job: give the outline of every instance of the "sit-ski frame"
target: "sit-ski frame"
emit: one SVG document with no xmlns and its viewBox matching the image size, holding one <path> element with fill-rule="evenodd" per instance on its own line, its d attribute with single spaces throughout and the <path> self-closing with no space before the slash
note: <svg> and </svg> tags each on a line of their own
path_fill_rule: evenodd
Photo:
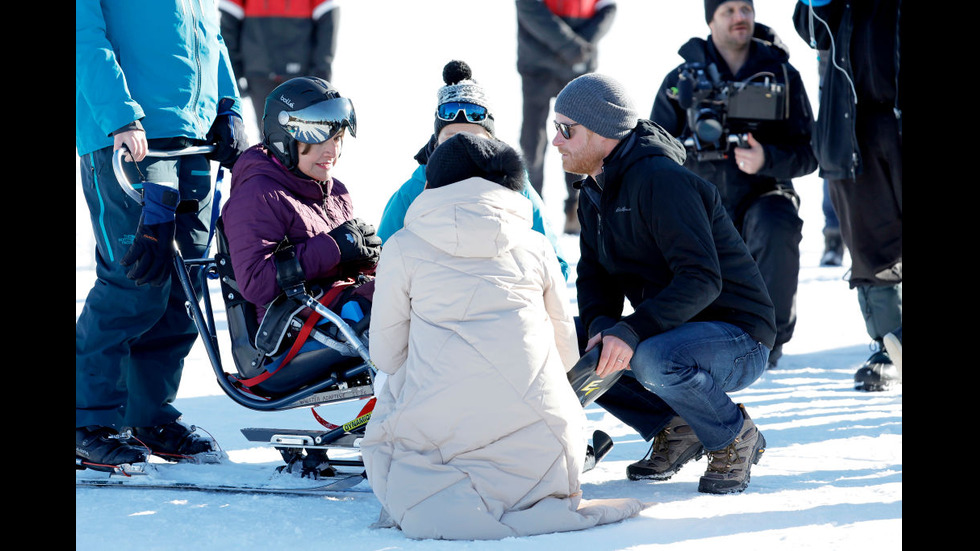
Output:
<svg viewBox="0 0 980 551">
<path fill-rule="evenodd" d="M 361 358 L 364 363 L 344 371 L 340 378 L 333 376 L 278 398 L 267 398 L 247 393 L 233 383 L 235 377 L 225 372 L 222 365 L 208 282 L 219 277 L 216 258 L 185 259 L 174 245 L 174 268 L 185 296 L 187 311 L 196 326 L 220 387 L 235 402 L 247 408 L 259 411 L 275 411 L 364 398 L 364 394 L 351 393 L 350 397 L 337 399 L 338 391 L 325 392 L 328 388 L 370 370 L 372 378 L 377 372 L 365 346 L 346 322 L 308 293 L 304 286 L 298 286 L 287 290 L 287 297 L 314 311 L 334 324 Z M 282 454 L 289 470 L 301 460 L 304 464 L 304 474 L 324 472 L 321 462 L 318 469 L 311 471 L 311 462 L 326 461 L 326 449 L 331 447 L 354 448 L 370 415 L 372 403 L 363 409 L 359 417 L 341 426 L 323 432 L 283 429 L 242 429 L 243 434 L 252 441 L 261 441 L 274 445 Z M 123 161 L 131 161 L 128 150 L 124 147 L 115 151 L 112 160 L 116 178 L 125 194 L 142 206 L 142 196 L 132 185 L 124 169 Z M 173 151 L 148 150 L 146 157 L 174 157 L 183 155 L 206 154 L 213 150 L 214 146 L 195 146 Z M 193 287 L 189 270 L 199 266 L 203 292 L 200 298 Z M 363 465 L 359 461 L 329 461 L 335 465 L 352 464 Z M 272 438 L 254 440 L 271 434 Z"/>
</svg>

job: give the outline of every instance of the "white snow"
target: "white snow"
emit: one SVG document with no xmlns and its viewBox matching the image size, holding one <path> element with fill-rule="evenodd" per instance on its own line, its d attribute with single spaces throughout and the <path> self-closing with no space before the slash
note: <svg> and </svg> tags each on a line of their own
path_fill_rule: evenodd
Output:
<svg viewBox="0 0 980 551">
<path fill-rule="evenodd" d="M 646 452 L 649 444 L 594 404 L 587 409 L 589 422 L 612 435 L 617 445 L 597 469 L 584 475 L 585 498 L 632 496 L 654 504 L 635 519 L 586 531 L 489 542 L 415 541 L 396 530 L 371 528 L 381 508 L 372 493 L 322 498 L 76 488 L 76 550 L 101 550 L 120 545 L 148 550 L 206 549 L 212 551 L 303 547 L 347 550 L 538 549 L 638 550 L 723 548 L 798 550 L 898 549 L 902 544 L 902 390 L 865 394 L 852 390 L 853 373 L 869 354 L 869 342 L 855 296 L 844 279 L 848 267 L 818 267 L 822 246 L 821 180 L 815 174 L 796 180 L 805 221 L 796 333 L 777 369 L 733 397 L 743 403 L 768 440 L 768 447 L 745 493 L 725 496 L 699 494 L 696 487 L 706 462 L 690 464 L 668 482 L 628 482 L 624 468 Z M 494 100 L 498 136 L 516 147 L 520 126 L 520 80 L 516 70 L 516 23 L 513 2 L 488 2 L 376 0 L 344 3 L 334 82 L 358 109 L 358 138 L 350 139 L 335 175 L 350 186 L 358 215 L 376 223 L 387 198 L 415 169 L 413 156 L 431 134 L 435 96 L 444 63 L 451 59 L 465 59 Z M 616 23 L 601 45 L 600 71 L 614 76 L 628 87 L 645 117 L 662 78 L 681 61 L 675 52 L 690 36 L 707 36 L 701 1 L 621 0 Z M 176 405 L 186 420 L 211 432 L 234 463 L 272 469 L 281 462 L 277 452 L 252 445 L 238 431 L 247 426 L 320 429 L 309 409 L 262 413 L 239 406 L 221 392 L 201 345 L 188 358 Z M 791 62 L 802 72 L 812 104 L 817 101 L 815 53 L 793 31 L 791 16 L 795 1 L 755 0 L 758 21 L 773 27 L 792 51 Z M 76 192 L 76 317 L 94 280 L 93 240 L 85 202 Z M 564 193 L 557 160 L 550 151 L 544 198 L 555 226 L 561 230 Z M 363 404 L 355 402 L 318 407 L 317 413 L 334 421 L 351 419 Z M 576 239 L 563 236 L 564 253 L 573 262 L 578 256 Z M 235 370 L 225 351 L 226 370 Z M 250 110 L 245 121 L 255 124 Z"/>
</svg>

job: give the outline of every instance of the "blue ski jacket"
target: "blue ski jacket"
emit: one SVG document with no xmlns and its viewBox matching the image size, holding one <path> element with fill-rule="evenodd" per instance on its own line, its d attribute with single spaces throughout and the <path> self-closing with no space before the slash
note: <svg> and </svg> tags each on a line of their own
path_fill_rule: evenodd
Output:
<svg viewBox="0 0 980 551">
<path fill-rule="evenodd" d="M 173 137 L 204 139 L 217 115 L 217 103 L 226 97 L 234 100 L 233 111 L 241 115 L 239 93 L 226 48 L 220 34 L 220 18 L 215 0 L 182 0 L 135 2 L 128 0 L 76 0 L 76 148 L 79 156 L 113 145 L 111 133 L 135 121 L 140 121 L 149 139 Z"/>
</svg>

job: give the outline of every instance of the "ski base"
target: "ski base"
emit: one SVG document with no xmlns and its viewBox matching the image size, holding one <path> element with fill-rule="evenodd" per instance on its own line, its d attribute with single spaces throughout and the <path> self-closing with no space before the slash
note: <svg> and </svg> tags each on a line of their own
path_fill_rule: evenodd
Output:
<svg viewBox="0 0 980 551">
<path fill-rule="evenodd" d="M 191 476 L 186 473 L 179 473 L 179 476 L 168 476 L 169 466 L 160 467 L 154 464 L 120 466 L 116 472 L 92 471 L 85 473 L 76 473 L 76 488 L 109 488 L 151 490 L 174 490 L 219 493 L 267 494 L 309 496 L 328 495 L 335 493 L 372 492 L 363 472 L 339 473 L 334 477 L 317 479 L 278 474 L 266 478 L 268 482 L 233 484 L 213 481 L 206 473 L 199 476 Z"/>
</svg>

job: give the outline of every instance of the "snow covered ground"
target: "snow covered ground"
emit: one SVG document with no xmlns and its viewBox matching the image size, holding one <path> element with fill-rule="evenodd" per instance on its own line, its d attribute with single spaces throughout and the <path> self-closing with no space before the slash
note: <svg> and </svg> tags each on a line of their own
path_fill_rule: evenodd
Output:
<svg viewBox="0 0 980 551">
<path fill-rule="evenodd" d="M 812 175 L 797 180 L 805 222 L 796 332 L 776 370 L 733 397 L 742 402 L 765 435 L 769 446 L 744 494 L 722 496 L 698 494 L 697 485 L 705 460 L 690 465 L 669 481 L 656 483 L 626 481 L 625 467 L 645 454 L 649 445 L 597 406 L 587 408 L 589 423 L 613 436 L 616 447 L 596 469 L 584 475 L 585 498 L 631 496 L 654 504 L 633 520 L 585 531 L 489 542 L 411 541 L 396 530 L 371 528 L 381 508 L 372 493 L 335 497 L 296 497 L 76 488 L 76 550 L 101 550 L 123 543 L 146 550 L 207 549 L 211 551 L 313 547 L 348 550 L 492 550 L 587 549 L 591 551 L 724 548 L 798 550 L 898 549 L 902 544 L 902 390 L 863 394 L 852 390 L 852 375 L 869 354 L 867 337 L 855 294 L 843 279 L 847 269 L 818 267 L 822 246 L 821 182 Z M 495 102 L 498 136 L 516 146 L 520 125 L 520 80 L 515 69 L 515 16 L 512 2 L 473 3 L 454 0 L 428 0 L 422 3 L 348 0 L 344 5 L 334 82 L 358 109 L 358 138 L 348 140 L 336 175 L 351 188 L 358 214 L 376 223 L 388 196 L 415 168 L 412 157 L 432 132 L 432 112 L 443 65 L 450 59 L 466 59 Z M 630 89 L 642 113 L 647 114 L 662 77 L 680 62 L 676 49 L 691 36 L 707 36 L 700 1 L 620 0 L 617 22 L 601 46 L 600 71 L 615 76 Z M 276 451 L 251 445 L 238 430 L 247 426 L 320 429 L 309 409 L 264 413 L 238 406 L 222 393 L 202 347 L 197 346 L 188 359 L 176 405 L 188 421 L 209 431 L 238 466 L 272 470 L 280 461 Z M 792 50 L 791 61 L 803 75 L 812 102 L 816 100 L 816 58 L 792 29 L 793 0 L 755 0 L 757 19 L 775 29 Z M 93 244 L 86 206 L 79 192 L 76 199 L 76 317 L 94 280 Z M 544 197 L 554 224 L 561 229 L 564 192 L 556 159 L 550 157 Z M 317 407 L 320 416 L 345 421 L 356 414 L 362 402 Z M 578 256 L 575 238 L 562 237 L 564 253 L 573 263 Z"/>
</svg>

